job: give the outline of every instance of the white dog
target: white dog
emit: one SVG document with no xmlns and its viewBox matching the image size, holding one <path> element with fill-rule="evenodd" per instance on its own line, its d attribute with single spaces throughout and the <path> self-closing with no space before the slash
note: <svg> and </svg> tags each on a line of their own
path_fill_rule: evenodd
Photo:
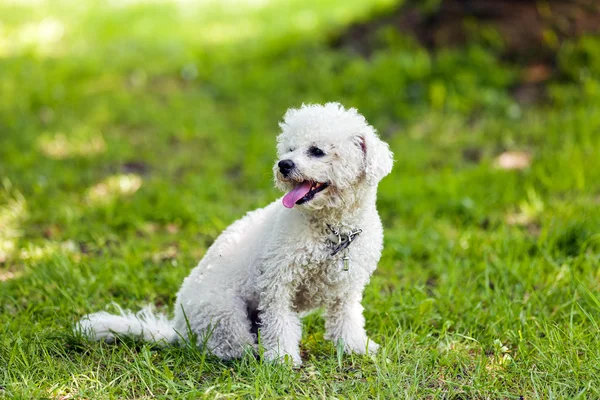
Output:
<svg viewBox="0 0 600 400">
<path fill-rule="evenodd" d="M 375 131 L 355 109 L 345 109 L 336 102 L 323 105 L 307 105 L 287 111 L 281 124 L 282 131 L 277 140 L 278 161 L 274 167 L 275 185 L 287 193 L 281 200 L 249 213 L 226 229 L 215 241 L 199 264 L 184 281 L 177 297 L 174 320 L 162 315 L 154 315 L 149 306 L 136 314 L 121 310 L 119 316 L 101 312 L 88 315 L 80 321 L 78 328 L 95 340 L 114 340 L 114 334 L 140 336 L 147 340 L 171 342 L 188 339 L 190 333 L 197 335 L 197 343 L 222 359 L 239 358 L 248 347 L 256 352 L 258 340 L 264 348 L 264 357 L 269 360 L 281 360 L 288 356 L 296 366 L 300 364 L 301 314 L 320 307 L 325 311 L 326 338 L 343 344 L 345 351 L 362 354 L 376 352 L 379 346 L 368 338 L 364 329 L 361 301 L 363 291 L 380 258 L 383 240 L 382 226 L 376 207 L 377 183 L 392 170 L 393 158 L 387 144 L 380 140 Z"/>
</svg>

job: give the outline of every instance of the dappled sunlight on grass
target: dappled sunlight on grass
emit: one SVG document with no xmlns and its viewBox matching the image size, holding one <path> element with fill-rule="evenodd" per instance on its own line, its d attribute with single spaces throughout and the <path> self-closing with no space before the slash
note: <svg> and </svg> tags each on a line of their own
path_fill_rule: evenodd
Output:
<svg viewBox="0 0 600 400">
<path fill-rule="evenodd" d="M 70 240 L 61 242 L 51 241 L 47 240 L 40 244 L 29 243 L 19 250 L 14 249 L 11 258 L 16 261 L 21 261 L 17 265 L 9 266 L 9 269 L 0 269 L 0 282 L 4 282 L 16 279 L 21 277 L 25 274 L 24 266 L 31 267 L 47 261 L 57 254 L 68 256 L 76 262 L 81 260 L 81 253 L 75 242 Z"/>
<path fill-rule="evenodd" d="M 57 53 L 62 40 L 65 34 L 66 27 L 63 22 L 55 18 L 47 17 L 40 21 L 28 23 L 20 26 L 16 29 L 10 30 L 4 28 L 0 24 L 0 57 L 5 57 L 20 53 L 24 50 L 32 50 L 40 55 L 49 56 Z"/>
<path fill-rule="evenodd" d="M 533 188 L 529 187 L 527 190 L 527 199 L 520 202 L 517 210 L 507 213 L 505 217 L 506 224 L 512 225 L 529 226 L 533 228 L 535 223 L 543 213 L 545 206 L 544 202 L 540 195 Z"/>
<path fill-rule="evenodd" d="M 108 0 L 107 4 L 114 7 L 125 7 L 147 4 L 174 4 L 183 7 L 198 6 L 207 7 L 219 5 L 246 7 L 250 7 L 254 8 L 258 7 L 262 7 L 269 3 L 271 0 Z"/>
<path fill-rule="evenodd" d="M 39 58 L 87 54 L 102 55 L 109 58 L 117 51 L 129 52 L 134 59 L 139 48 L 149 51 L 154 47 L 173 54 L 184 55 L 189 50 L 189 46 L 204 46 L 204 49 L 239 50 L 241 44 L 247 51 L 250 47 L 257 49 L 286 40 L 299 40 L 301 35 L 309 37 L 318 35 L 320 29 L 329 29 L 349 23 L 373 8 L 391 7 L 397 0 L 346 1 L 338 0 L 317 1 L 283 0 L 272 1 L 262 0 L 191 1 L 187 0 L 115 0 L 108 2 L 90 1 L 89 5 L 64 3 L 56 4 L 46 1 L 29 1 L 12 3 L 22 12 L 32 11 L 30 21 L 21 18 L 8 25 L 0 25 L 0 58 L 33 53 Z M 127 26 L 126 34 L 110 21 L 120 21 Z M 4 7 L 11 11 L 11 3 L 0 5 L 0 15 Z M 171 29 L 172 24 L 177 24 L 177 29 Z M 228 57 L 241 53 L 234 51 Z"/>
<path fill-rule="evenodd" d="M 56 133 L 52 134 L 46 133 L 41 135 L 38 139 L 38 145 L 41 152 L 47 156 L 54 159 L 63 159 L 78 156 L 91 156 L 100 154 L 106 151 L 106 143 L 101 133 L 95 132 L 90 133 L 84 130 L 83 134 L 75 134 L 67 136 L 65 133 Z"/>
<path fill-rule="evenodd" d="M 16 244 L 17 239 L 22 235 L 21 226 L 22 221 L 26 218 L 27 214 L 26 200 L 20 195 L 15 198 L 10 200 L 9 200 L 7 204 L 0 206 L 0 263 L 10 260 L 17 249 Z"/>
<path fill-rule="evenodd" d="M 0 282 L 5 282 L 14 279 L 19 278 L 24 273 L 21 271 L 1 270 L 0 271 Z"/>
<path fill-rule="evenodd" d="M 133 174 L 121 174 L 117 175 L 111 176 L 89 188 L 86 194 L 86 199 L 93 204 L 102 204 L 109 203 L 121 197 L 132 195 L 141 187 L 143 180 L 139 175 Z"/>
<path fill-rule="evenodd" d="M 19 259 L 30 262 L 43 260 L 58 252 L 65 254 L 74 254 L 78 252 L 78 247 L 74 241 L 69 240 L 63 242 L 47 241 L 41 245 L 28 244 L 28 245 L 20 250 L 19 255 Z"/>
<path fill-rule="evenodd" d="M 204 27 L 200 36 L 206 44 L 221 44 L 234 43 L 243 40 L 247 40 L 257 36 L 259 32 L 259 26 L 251 21 L 240 21 L 239 23 L 233 24 L 222 23 L 210 24 Z"/>
</svg>

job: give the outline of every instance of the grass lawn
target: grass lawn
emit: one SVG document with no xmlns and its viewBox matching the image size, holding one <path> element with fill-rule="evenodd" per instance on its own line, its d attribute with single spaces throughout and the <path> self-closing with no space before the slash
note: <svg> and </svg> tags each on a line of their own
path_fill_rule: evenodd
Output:
<svg viewBox="0 0 600 400">
<path fill-rule="evenodd" d="M 328 44 L 350 24 L 393 7 L 393 0 L 204 1 L 199 6 L 190 1 L 7 1 L 0 2 L 0 398 L 57 398 L 302 397 L 315 398 L 600 398 L 600 39 L 590 37 L 570 42 L 559 48 L 556 73 L 543 104 L 525 107 L 510 95 L 524 74 L 520 67 L 504 63 L 481 37 L 460 48 L 428 52 L 409 38 L 383 30 L 378 47 L 368 58 Z M 305 318 L 302 343 L 303 368 L 265 364 L 252 358 L 224 363 L 191 346 L 163 348 L 125 339 L 116 345 L 90 343 L 72 334 L 73 323 L 84 314 L 109 308 L 113 301 L 133 310 L 149 303 L 170 313 L 180 283 L 223 229 L 247 211 L 267 204 L 281 194 L 271 186 L 278 122 L 288 106 L 336 100 L 359 109 L 390 144 L 397 158 L 393 173 L 379 184 L 379 207 L 386 231 L 384 256 L 364 295 L 367 332 L 383 347 L 375 358 L 343 355 L 323 339 L 323 322 L 317 314 Z M 510 170 L 500 164 L 515 154 L 522 165 Z"/>
</svg>

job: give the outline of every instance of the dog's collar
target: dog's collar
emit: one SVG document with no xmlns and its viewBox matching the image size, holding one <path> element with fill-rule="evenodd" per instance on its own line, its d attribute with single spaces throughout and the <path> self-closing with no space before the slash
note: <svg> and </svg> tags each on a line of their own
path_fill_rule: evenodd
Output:
<svg viewBox="0 0 600 400">
<path fill-rule="evenodd" d="M 328 224 L 325 230 L 327 236 L 327 240 L 332 250 L 330 254 L 333 257 L 341 251 L 346 250 L 357 236 L 362 233 L 362 229 L 351 229 L 346 233 L 342 233 L 340 229 L 337 229 Z M 345 257 L 347 257 L 347 252 L 345 252 Z"/>
</svg>

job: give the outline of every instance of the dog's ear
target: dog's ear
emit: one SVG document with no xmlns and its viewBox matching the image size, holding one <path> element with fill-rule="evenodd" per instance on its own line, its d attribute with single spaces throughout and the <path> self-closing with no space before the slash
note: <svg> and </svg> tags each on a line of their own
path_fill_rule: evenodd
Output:
<svg viewBox="0 0 600 400">
<path fill-rule="evenodd" d="M 377 185 L 380 180 L 391 172 L 394 160 L 393 158 L 393 154 L 390 150 L 388 144 L 381 140 L 372 128 L 369 131 L 359 136 L 359 144 L 364 154 L 365 166 L 365 176 L 368 184 L 373 186 Z"/>
</svg>

